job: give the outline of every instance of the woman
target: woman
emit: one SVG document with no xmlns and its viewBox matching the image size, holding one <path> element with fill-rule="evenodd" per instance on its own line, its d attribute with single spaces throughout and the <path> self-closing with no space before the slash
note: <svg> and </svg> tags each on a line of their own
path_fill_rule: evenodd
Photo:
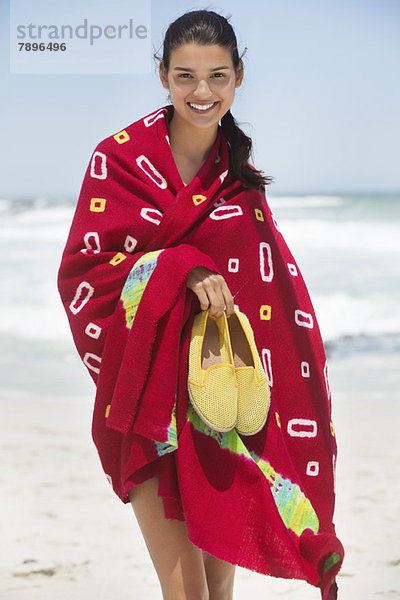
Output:
<svg viewBox="0 0 400 600">
<path fill-rule="evenodd" d="M 320 588 L 323 600 L 337 598 L 335 578 L 345 554 L 332 524 L 336 450 L 324 349 L 304 281 L 270 211 L 263 192 L 270 181 L 248 163 L 252 142 L 238 127 L 229 110 L 243 78 L 243 63 L 239 57 L 235 33 L 226 19 L 212 11 L 200 10 L 184 14 L 167 28 L 159 74 L 162 84 L 168 90 L 173 103 L 153 112 L 99 143 L 89 163 L 59 273 L 59 288 L 77 348 L 97 386 L 92 432 L 106 476 L 121 501 L 132 505 L 155 568 L 165 600 L 181 598 L 232 599 L 235 564 L 272 576 L 303 579 Z M 271 390 L 271 407 L 266 425 L 253 436 L 242 436 L 234 429 L 222 434 L 205 426 L 188 402 L 187 382 L 190 335 L 195 314 L 208 309 L 212 317 L 232 316 L 235 305 L 249 317 Z"/>
</svg>

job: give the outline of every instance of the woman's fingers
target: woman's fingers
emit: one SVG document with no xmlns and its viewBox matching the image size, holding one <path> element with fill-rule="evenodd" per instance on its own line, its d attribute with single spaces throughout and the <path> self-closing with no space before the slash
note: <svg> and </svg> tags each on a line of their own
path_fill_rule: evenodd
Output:
<svg viewBox="0 0 400 600">
<path fill-rule="evenodd" d="M 218 274 L 212 278 L 210 282 L 207 282 L 206 287 L 210 304 L 210 314 L 216 318 L 222 317 L 224 310 L 226 310 L 227 317 L 231 316 L 234 311 L 234 303 L 232 295 L 222 275 Z"/>
<path fill-rule="evenodd" d="M 210 315 L 216 318 L 221 317 L 225 309 L 228 317 L 232 315 L 234 311 L 234 305 L 233 298 L 223 276 L 218 273 L 212 272 L 202 267 L 195 267 L 189 274 L 187 285 L 197 296 L 199 300 L 201 309 L 205 310 L 209 309 Z"/>
<path fill-rule="evenodd" d="M 201 309 L 203 310 L 207 310 L 208 309 L 210 304 L 209 299 L 205 290 L 203 286 L 199 286 L 194 290 L 199 300 Z"/>
<path fill-rule="evenodd" d="M 222 288 L 222 292 L 224 296 L 224 298 L 226 309 L 226 314 L 228 318 L 234 313 L 234 300 L 230 291 L 224 279 L 223 281 Z"/>
<path fill-rule="evenodd" d="M 222 316 L 224 311 L 225 306 L 225 302 L 220 284 L 215 286 L 211 283 L 210 285 L 205 284 L 205 286 L 210 303 L 209 312 L 212 317 L 218 318 Z"/>
</svg>

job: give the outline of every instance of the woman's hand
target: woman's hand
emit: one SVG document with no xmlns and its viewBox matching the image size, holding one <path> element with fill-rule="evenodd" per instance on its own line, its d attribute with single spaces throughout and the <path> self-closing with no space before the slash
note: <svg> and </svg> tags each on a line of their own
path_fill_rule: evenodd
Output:
<svg viewBox="0 0 400 600">
<path fill-rule="evenodd" d="M 187 281 L 187 287 L 193 291 L 197 296 L 202 310 L 209 308 L 209 314 L 215 318 L 222 317 L 225 307 L 227 317 L 230 317 L 234 311 L 234 303 L 233 298 L 223 276 L 202 266 L 198 266 L 190 270 Z"/>
</svg>

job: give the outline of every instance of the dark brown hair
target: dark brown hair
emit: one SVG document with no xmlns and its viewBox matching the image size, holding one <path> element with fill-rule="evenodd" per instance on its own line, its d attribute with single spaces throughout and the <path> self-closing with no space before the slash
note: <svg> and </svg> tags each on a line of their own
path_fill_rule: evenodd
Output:
<svg viewBox="0 0 400 600">
<path fill-rule="evenodd" d="M 243 69 L 243 62 L 238 53 L 236 36 L 232 27 L 226 18 L 213 11 L 205 10 L 193 10 L 185 13 L 168 26 L 164 39 L 162 60 L 166 73 L 169 69 L 171 51 L 187 43 L 195 43 L 201 45 L 217 45 L 230 49 L 233 64 L 236 71 L 241 64 Z M 230 110 L 221 118 L 221 125 L 230 148 L 229 157 L 229 166 L 233 178 L 241 180 L 246 187 L 258 189 L 265 191 L 265 186 L 273 181 L 272 177 L 262 175 L 260 171 L 249 165 L 249 156 L 253 157 L 252 144 L 252 139 L 240 129 Z M 161 60 L 158 56 L 154 54 L 154 59 Z"/>
</svg>

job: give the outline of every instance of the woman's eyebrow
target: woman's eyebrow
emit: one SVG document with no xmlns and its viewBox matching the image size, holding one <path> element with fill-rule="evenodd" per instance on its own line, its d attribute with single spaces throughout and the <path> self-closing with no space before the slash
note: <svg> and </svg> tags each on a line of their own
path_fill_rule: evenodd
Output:
<svg viewBox="0 0 400 600">
<path fill-rule="evenodd" d="M 190 72 L 194 72 L 194 70 L 189 68 L 181 67 L 177 66 L 179 67 L 174 67 L 174 70 L 177 70 Z M 218 71 L 224 69 L 229 69 L 229 66 L 221 66 L 209 70 L 212 71 Z"/>
</svg>

